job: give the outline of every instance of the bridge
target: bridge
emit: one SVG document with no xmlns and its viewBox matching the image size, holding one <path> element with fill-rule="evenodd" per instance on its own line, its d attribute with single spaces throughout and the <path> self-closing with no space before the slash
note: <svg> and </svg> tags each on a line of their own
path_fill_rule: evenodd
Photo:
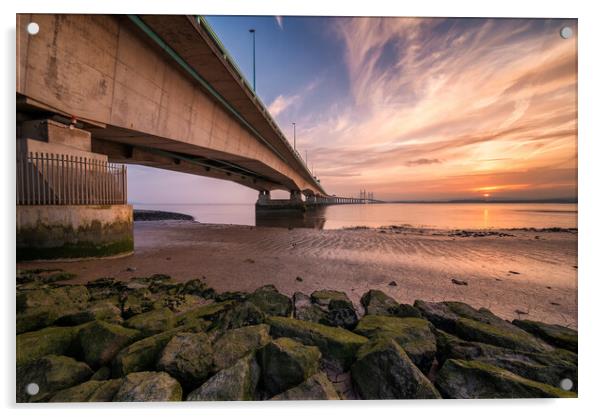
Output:
<svg viewBox="0 0 602 417">
<path fill-rule="evenodd" d="M 259 191 L 257 207 L 261 209 L 303 209 L 313 205 L 367 203 L 375 200 L 329 196 L 286 138 L 204 19 L 196 16 L 172 15 L 84 15 L 18 14 L 17 19 L 17 155 L 18 246 L 49 249 L 58 246 L 78 246 L 82 236 L 92 236 L 94 226 L 121 224 L 119 247 L 131 249 L 131 208 L 116 207 L 127 205 L 127 185 L 111 177 L 109 166 L 114 163 L 137 164 L 232 181 Z M 58 218 L 51 226 L 71 230 L 71 240 L 52 243 L 43 237 L 34 239 L 36 222 L 49 218 Z M 90 253 L 114 243 L 106 236 L 99 240 L 96 235 L 89 243 Z M 274 190 L 290 191 L 290 199 L 274 201 L 269 193 Z M 110 193 L 98 191 L 90 181 L 99 175 Z M 111 209 L 101 215 L 97 211 L 109 201 Z M 37 24 L 38 31 L 32 30 L 31 23 Z"/>
</svg>

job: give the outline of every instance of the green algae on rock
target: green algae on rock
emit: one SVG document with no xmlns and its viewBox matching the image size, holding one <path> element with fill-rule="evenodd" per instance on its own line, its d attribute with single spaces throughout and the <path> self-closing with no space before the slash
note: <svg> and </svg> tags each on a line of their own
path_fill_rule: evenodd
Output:
<svg viewBox="0 0 602 417">
<path fill-rule="evenodd" d="M 111 402 L 123 382 L 123 379 L 113 379 L 111 380 L 90 380 L 79 385 L 59 391 L 50 398 L 49 402 Z"/>
<path fill-rule="evenodd" d="M 83 326 L 79 333 L 79 342 L 84 359 L 86 363 L 95 368 L 109 364 L 118 353 L 125 347 L 140 339 L 142 335 L 140 331 L 101 321 L 94 321 Z"/>
<path fill-rule="evenodd" d="M 391 337 L 401 346 L 411 359 L 414 364 L 424 373 L 427 374 L 431 366 L 437 350 L 436 339 L 433 332 L 434 328 L 428 321 L 418 318 L 403 318 L 384 316 L 370 315 L 366 315 L 359 322 L 354 332 L 359 334 L 368 338 L 373 338 L 378 336 Z"/>
<path fill-rule="evenodd" d="M 483 398 L 565 398 L 576 397 L 575 393 L 524 378 L 504 369 L 477 361 L 466 361 L 454 359 L 449 359 L 444 364 L 437 376 L 436 385 L 445 397 L 450 398 L 478 399 Z"/>
<path fill-rule="evenodd" d="M 270 342 L 271 338 L 269 334 L 269 326 L 264 324 L 243 327 L 227 331 L 213 342 L 213 359 L 215 367 L 218 370 L 228 367 L 236 361 L 251 352 L 253 352 Z"/>
<path fill-rule="evenodd" d="M 233 366 L 224 369 L 218 372 L 202 385 L 190 393 L 187 397 L 187 401 L 246 401 L 255 400 L 255 394 L 260 374 L 260 368 L 256 362 L 254 354 L 250 354 L 236 361 Z"/>
<path fill-rule="evenodd" d="M 348 369 L 354 360 L 357 351 L 368 339 L 362 336 L 341 328 L 335 328 L 320 324 L 282 317 L 269 317 L 265 320 L 270 326 L 270 333 L 275 337 L 289 337 L 298 340 L 304 344 L 317 346 L 320 350 L 324 358 L 332 362 L 342 369 Z"/>
<path fill-rule="evenodd" d="M 163 332 L 173 328 L 176 323 L 176 317 L 170 309 L 166 308 L 161 308 L 163 309 L 154 310 L 136 315 L 124 322 L 124 326 L 140 330 L 145 335 L 150 335 Z"/>
<path fill-rule="evenodd" d="M 440 395 L 430 382 L 413 363 L 401 347 L 392 338 L 376 337 L 361 347 L 358 352 L 356 361 L 351 368 L 351 373 L 354 385 L 362 399 L 431 399 L 440 398 Z"/>
<path fill-rule="evenodd" d="M 289 317 L 292 311 L 292 302 L 287 296 L 282 294 L 272 285 L 267 285 L 257 289 L 257 290 L 247 296 L 247 301 L 257 306 L 265 315 Z"/>
<path fill-rule="evenodd" d="M 270 400 L 293 400 L 297 401 L 302 400 L 341 400 L 334 386 L 323 372 L 317 372 L 302 383 L 286 391 L 271 398 Z"/>
<path fill-rule="evenodd" d="M 560 325 L 553 325 L 530 320 L 513 320 L 512 323 L 518 327 L 540 338 L 550 344 L 557 347 L 569 350 L 576 353 L 578 349 L 578 335 L 577 331 Z"/>
<path fill-rule="evenodd" d="M 182 383 L 184 387 L 195 387 L 204 382 L 213 371 L 213 351 L 210 338 L 204 333 L 196 333 L 182 332 L 174 335 L 164 348 L 157 363 L 157 369 L 168 373 Z"/>
<path fill-rule="evenodd" d="M 306 346 L 290 338 L 283 337 L 272 341 L 266 345 L 257 352 L 257 361 L 261 369 L 261 376 L 260 380 L 262 388 L 271 396 L 275 395 L 291 388 L 301 383 L 318 371 L 319 363 L 321 356 L 320 350 L 314 346 Z"/>
<path fill-rule="evenodd" d="M 50 394 L 65 388 L 71 387 L 87 380 L 92 375 L 92 371 L 89 366 L 70 357 L 57 355 L 47 355 L 35 361 L 25 365 L 17 367 L 17 376 L 16 380 L 17 384 L 17 402 L 26 402 L 47 401 Z M 39 388 L 39 392 L 31 396 L 27 393 L 26 386 L 31 383 L 35 383 Z"/>
</svg>

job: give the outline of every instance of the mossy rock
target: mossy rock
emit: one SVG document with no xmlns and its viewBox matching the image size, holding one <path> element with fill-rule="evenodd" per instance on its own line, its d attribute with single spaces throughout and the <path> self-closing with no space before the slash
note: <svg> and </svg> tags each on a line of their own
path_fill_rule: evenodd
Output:
<svg viewBox="0 0 602 417">
<path fill-rule="evenodd" d="M 396 312 L 398 307 L 396 300 L 379 290 L 370 290 L 361 296 L 360 302 L 364 309 L 366 315 L 393 316 Z"/>
<path fill-rule="evenodd" d="M 174 335 L 163 350 L 157 364 L 157 369 L 168 373 L 182 383 L 185 388 L 190 388 L 197 387 L 206 380 L 213 371 L 213 350 L 210 338 L 204 333 L 196 333 L 182 332 Z"/>
<path fill-rule="evenodd" d="M 85 362 L 94 368 L 110 364 L 114 357 L 125 347 L 131 344 L 142 337 L 142 333 L 138 330 L 126 328 L 116 324 L 113 324 L 102 321 L 95 321 L 84 325 L 79 333 L 79 341 Z"/>
<path fill-rule="evenodd" d="M 433 332 L 434 328 L 428 321 L 418 318 L 402 318 L 386 316 L 370 315 L 366 315 L 360 321 L 354 331 L 356 333 L 369 338 L 373 338 L 378 336 L 385 337 L 391 337 L 400 345 L 411 359 L 414 364 L 425 374 L 429 372 L 437 350 L 436 339 Z"/>
<path fill-rule="evenodd" d="M 478 399 L 491 398 L 565 398 L 576 397 L 575 393 L 524 378 L 504 369 L 478 361 L 466 361 L 454 359 L 449 359 L 443 365 L 437 376 L 436 385 L 444 396 L 448 398 Z"/>
<path fill-rule="evenodd" d="M 46 401 L 52 393 L 78 384 L 89 379 L 93 372 L 88 365 L 66 356 L 52 355 L 48 355 L 26 365 L 21 366 L 17 366 L 17 376 L 16 380 L 17 384 L 16 392 L 17 396 L 17 402 L 27 402 Z M 38 385 L 40 391 L 35 395 L 31 396 L 27 393 L 26 388 L 29 383 L 34 383 Z"/>
<path fill-rule="evenodd" d="M 351 373 L 354 386 L 362 399 L 431 399 L 440 398 L 440 395 L 430 382 L 413 363 L 401 347 L 392 338 L 376 337 L 361 347 L 358 352 L 356 361 L 351 368 Z"/>
<path fill-rule="evenodd" d="M 400 303 L 395 310 L 395 316 L 398 317 L 404 318 L 408 317 L 423 318 L 423 316 L 419 310 L 413 306 L 408 304 L 406 304 Z"/>
<path fill-rule="evenodd" d="M 320 350 L 324 358 L 341 369 L 348 369 L 353 362 L 357 351 L 368 339 L 362 336 L 341 328 L 335 328 L 316 323 L 282 317 L 269 317 L 265 320 L 270 326 L 270 332 L 273 337 L 289 337 L 297 340 L 304 344 L 317 346 Z"/>
<path fill-rule="evenodd" d="M 165 372 L 135 372 L 127 375 L 113 398 L 113 402 L 129 402 L 180 401 L 182 398 L 182 388 L 178 381 Z"/>
<path fill-rule="evenodd" d="M 551 347 L 523 330 L 508 323 L 508 325 L 489 324 L 484 322 L 463 318 L 461 318 L 456 321 L 454 333 L 465 340 L 480 342 L 517 350 L 528 352 L 541 352 L 552 351 Z"/>
<path fill-rule="evenodd" d="M 243 302 L 234 304 L 232 308 L 229 308 L 223 311 L 214 319 L 212 328 L 218 329 L 222 331 L 231 329 L 235 329 L 247 326 L 255 325 L 263 323 L 265 320 L 265 315 L 263 311 L 253 303 L 244 300 Z"/>
<path fill-rule="evenodd" d="M 200 322 L 207 320 L 211 321 L 215 319 L 226 310 L 231 308 L 236 304 L 231 301 L 223 301 L 225 302 L 212 303 L 192 309 L 176 315 L 176 322 L 178 326 L 185 325 L 194 325 Z"/>
<path fill-rule="evenodd" d="M 293 296 L 293 304 L 294 306 L 293 315 L 295 319 L 309 321 L 313 322 L 318 323 L 322 322 L 326 317 L 326 311 L 318 306 L 312 303 L 310 297 L 305 294 L 300 292 L 296 292 Z"/>
<path fill-rule="evenodd" d="M 258 307 L 264 314 L 274 316 L 282 316 L 287 317 L 291 315 L 292 309 L 292 302 L 287 296 L 280 293 L 278 291 L 273 285 L 267 285 L 257 289 L 247 297 L 247 301 Z"/>
<path fill-rule="evenodd" d="M 415 300 L 414 307 L 419 310 L 421 314 L 438 328 L 448 332 L 453 333 L 456 321 L 461 318 L 466 318 L 487 323 L 496 323 L 501 324 L 505 321 L 494 315 L 488 310 L 484 308 L 477 310 L 465 303 L 453 301 L 435 302 L 428 302 L 420 300 Z"/>
<path fill-rule="evenodd" d="M 320 350 L 314 346 L 306 346 L 290 338 L 283 337 L 272 341 L 262 348 L 257 353 L 257 361 L 261 369 L 261 373 L 260 382 L 263 389 L 271 396 L 281 393 L 301 383 L 318 371 L 319 363 L 321 356 Z"/>
<path fill-rule="evenodd" d="M 97 320 L 101 320 L 107 322 L 116 324 L 120 324 L 124 321 L 121 315 L 121 310 L 113 302 L 104 300 L 89 303 L 85 310 L 64 316 L 57 320 L 55 324 L 70 326 L 78 325 Z"/>
<path fill-rule="evenodd" d="M 45 288 L 18 292 L 16 300 L 17 306 L 17 314 L 16 329 L 18 334 L 46 327 L 63 317 L 82 311 L 86 308 L 90 296 L 86 287 L 81 286 L 63 286 L 55 288 Z"/>
<path fill-rule="evenodd" d="M 112 362 L 112 375 L 117 376 L 122 376 L 130 373 L 137 372 L 154 370 L 160 355 L 164 348 L 174 335 L 186 329 L 182 328 L 177 328 L 168 331 L 144 338 L 126 347 L 119 352 Z"/>
<path fill-rule="evenodd" d="M 129 289 L 120 294 L 121 309 L 123 317 L 128 319 L 131 317 L 151 311 L 154 307 L 156 301 L 156 297 L 151 292 L 148 288 L 139 288 L 137 289 Z"/>
<path fill-rule="evenodd" d="M 347 296 L 345 292 L 338 291 L 332 290 L 317 290 L 312 293 L 310 297 L 312 302 L 320 306 L 321 307 L 330 309 L 335 308 L 347 307 L 353 309 L 353 305 Z"/>
<path fill-rule="evenodd" d="M 168 308 L 160 308 L 162 309 L 154 310 L 134 316 L 124 322 L 124 326 L 139 330 L 146 336 L 163 332 L 172 329 L 176 324 L 176 315 Z"/>
<path fill-rule="evenodd" d="M 110 402 L 118 391 L 123 382 L 123 379 L 115 379 L 111 380 L 94 380 L 88 381 L 70 388 L 59 391 L 50 398 L 48 402 L 60 402 L 64 403 L 71 402 Z"/>
<path fill-rule="evenodd" d="M 441 331 L 437 331 L 437 361 L 442 364 L 449 359 L 475 360 L 505 369 L 525 378 L 551 385 L 556 387 L 561 380 L 567 378 L 571 380 L 574 384 L 571 390 L 576 392 L 578 372 L 577 365 L 577 355 L 572 352 L 560 349 L 543 353 L 537 353 L 523 352 L 482 343 L 465 341 Z"/>
<path fill-rule="evenodd" d="M 280 401 L 285 400 L 297 401 L 304 400 L 341 400 L 334 386 L 323 372 L 317 372 L 302 383 L 286 391 L 271 398 L 270 400 Z"/>
<path fill-rule="evenodd" d="M 247 401 L 256 399 L 256 389 L 260 374 L 260 369 L 255 359 L 255 354 L 250 354 L 235 362 L 233 366 L 223 369 L 218 372 L 202 385 L 198 388 L 192 391 L 187 397 L 187 401 Z"/>
<path fill-rule="evenodd" d="M 271 338 L 269 334 L 269 326 L 265 324 L 259 324 L 261 325 L 249 326 L 227 331 L 213 343 L 213 357 L 215 368 L 218 370 L 228 367 L 237 360 L 248 354 L 253 352 L 270 342 Z"/>
<path fill-rule="evenodd" d="M 578 349 L 578 331 L 559 325 L 553 325 L 535 321 L 527 320 L 516 320 L 516 319 L 511 322 L 516 326 L 542 339 L 551 345 L 577 353 Z"/>
<path fill-rule="evenodd" d="M 490 311 L 484 308 L 477 310 L 465 303 L 448 301 L 444 302 L 433 303 L 417 300 L 414 306 L 420 310 L 424 317 L 434 324 L 437 328 L 466 340 L 485 343 L 507 348 L 530 352 L 541 352 L 553 350 L 550 346 L 518 327 L 496 316 Z"/>
<path fill-rule="evenodd" d="M 48 327 L 44 329 L 20 334 L 16 338 L 16 358 L 17 366 L 23 365 L 37 360 L 47 355 L 56 355 L 77 356 L 80 352 L 78 338 L 79 332 L 83 326 L 74 326 L 72 327 Z"/>
</svg>

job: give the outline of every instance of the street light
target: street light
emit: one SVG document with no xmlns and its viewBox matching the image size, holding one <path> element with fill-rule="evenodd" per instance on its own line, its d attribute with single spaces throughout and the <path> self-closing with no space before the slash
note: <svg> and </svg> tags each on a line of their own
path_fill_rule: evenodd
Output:
<svg viewBox="0 0 602 417">
<path fill-rule="evenodd" d="M 255 29 L 249 29 L 249 31 L 252 35 L 253 51 L 253 90 L 255 93 L 256 89 L 256 79 L 255 72 L 256 74 L 255 67 Z"/>
<path fill-rule="evenodd" d="M 296 152 L 296 123 L 294 122 L 291 124 L 293 125 L 294 135 L 294 149 Z"/>
</svg>

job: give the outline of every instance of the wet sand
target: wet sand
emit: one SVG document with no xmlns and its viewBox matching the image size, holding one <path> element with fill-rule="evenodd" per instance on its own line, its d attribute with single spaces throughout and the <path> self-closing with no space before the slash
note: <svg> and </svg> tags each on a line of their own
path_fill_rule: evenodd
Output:
<svg viewBox="0 0 602 417">
<path fill-rule="evenodd" d="M 537 320 L 577 328 L 577 233 L 568 231 L 554 232 L 507 230 L 502 232 L 513 236 L 489 236 L 453 235 L 448 231 L 405 229 L 314 230 L 202 224 L 186 221 L 167 221 L 135 222 L 135 253 L 127 257 L 64 262 L 30 262 L 17 264 L 19 269 L 54 267 L 79 275 L 73 282 L 84 282 L 101 277 L 113 277 L 122 280 L 159 273 L 168 274 L 178 280 L 202 278 L 217 291 L 251 291 L 264 284 L 274 284 L 282 292 L 290 296 L 298 290 L 308 294 L 317 289 L 332 289 L 345 291 L 358 308 L 361 294 L 370 289 L 379 289 L 403 303 L 413 303 L 416 298 L 431 301 L 455 300 L 490 309 L 496 314 L 510 320 L 517 318 Z M 467 285 L 453 284 L 452 279 L 465 281 Z"/>
</svg>

